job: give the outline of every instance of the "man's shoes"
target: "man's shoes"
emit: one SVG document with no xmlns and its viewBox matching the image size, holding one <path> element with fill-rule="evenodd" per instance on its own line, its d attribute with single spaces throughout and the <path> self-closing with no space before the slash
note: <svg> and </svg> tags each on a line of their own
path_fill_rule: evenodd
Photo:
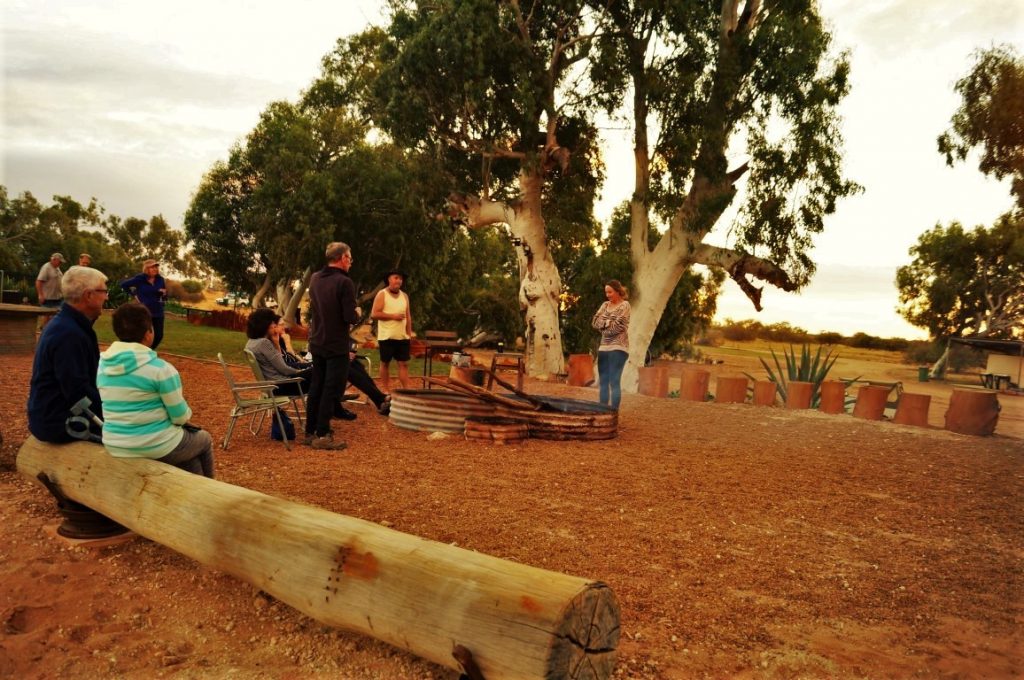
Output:
<svg viewBox="0 0 1024 680">
<path fill-rule="evenodd" d="M 334 418 L 340 419 L 348 421 L 353 421 L 357 419 L 357 415 L 353 412 L 340 406 L 337 406 L 334 412 Z"/>
<path fill-rule="evenodd" d="M 381 403 L 378 408 L 379 413 L 384 416 L 388 416 L 390 412 L 391 406 L 391 396 L 387 395 Z"/>
<path fill-rule="evenodd" d="M 301 440 L 301 444 L 308 446 L 312 445 L 312 442 L 316 439 L 316 435 L 311 433 L 306 433 Z"/>
<path fill-rule="evenodd" d="M 312 448 L 324 450 L 339 450 L 347 448 L 347 442 L 340 440 L 334 440 L 332 432 L 327 434 L 313 439 L 311 443 Z"/>
</svg>

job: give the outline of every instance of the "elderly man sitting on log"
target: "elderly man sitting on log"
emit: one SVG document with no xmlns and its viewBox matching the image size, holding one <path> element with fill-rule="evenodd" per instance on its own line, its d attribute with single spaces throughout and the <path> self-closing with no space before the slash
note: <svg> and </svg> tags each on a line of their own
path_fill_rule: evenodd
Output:
<svg viewBox="0 0 1024 680">
<path fill-rule="evenodd" d="M 76 440 L 69 430 L 68 419 L 74 417 L 70 409 L 88 397 L 90 410 L 98 416 L 102 416 L 101 402 L 96 383 L 99 349 L 93 325 L 100 315 L 107 297 L 106 276 L 100 271 L 87 267 L 72 267 L 62 276 L 60 289 L 65 300 L 59 311 L 43 330 L 35 351 L 27 408 L 29 430 L 38 440 L 54 443 L 66 443 Z M 92 423 L 92 437 L 99 436 L 99 427 Z M 89 436 L 89 432 L 80 432 L 81 437 Z"/>
</svg>

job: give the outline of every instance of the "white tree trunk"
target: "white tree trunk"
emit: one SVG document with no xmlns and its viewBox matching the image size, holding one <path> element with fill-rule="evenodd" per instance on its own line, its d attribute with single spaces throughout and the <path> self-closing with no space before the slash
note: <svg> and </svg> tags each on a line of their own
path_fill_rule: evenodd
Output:
<svg viewBox="0 0 1024 680">
<path fill-rule="evenodd" d="M 537 173 L 523 170 L 519 178 L 522 194 L 518 202 L 504 203 L 476 197 L 458 196 L 451 199 L 465 214 L 471 229 L 500 224 L 507 224 L 513 237 L 521 241 L 516 247 L 520 271 L 519 303 L 524 314 L 526 341 L 526 362 L 528 375 L 541 378 L 564 372 L 565 368 L 559 319 L 559 306 L 562 287 L 560 276 L 547 245 L 546 229 L 541 210 L 542 177 Z"/>
<path fill-rule="evenodd" d="M 271 287 L 271 281 L 270 274 L 267 273 L 260 287 L 252 297 L 251 302 L 252 309 L 260 308 L 265 306 L 265 298 Z"/>
<path fill-rule="evenodd" d="M 279 307 L 279 312 L 283 318 L 293 324 L 302 325 L 298 317 L 298 311 L 309 284 L 313 271 L 311 267 L 307 267 L 305 270 L 296 290 L 291 293 L 286 306 L 283 301 Z"/>
</svg>

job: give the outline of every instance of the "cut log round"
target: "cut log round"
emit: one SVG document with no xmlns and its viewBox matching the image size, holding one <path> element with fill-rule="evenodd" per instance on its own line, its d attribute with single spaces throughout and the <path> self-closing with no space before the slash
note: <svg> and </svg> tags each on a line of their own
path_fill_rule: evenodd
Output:
<svg viewBox="0 0 1024 680">
<path fill-rule="evenodd" d="M 759 381 L 754 382 L 754 396 L 753 403 L 758 406 L 772 406 L 776 404 L 777 388 L 776 383 L 771 381 Z"/>
<path fill-rule="evenodd" d="M 890 389 L 889 387 L 866 385 L 859 388 L 856 402 L 853 411 L 853 416 L 859 418 L 871 420 L 881 420 L 883 416 Z"/>
<path fill-rule="evenodd" d="M 832 380 L 834 381 L 825 381 L 821 383 L 821 395 L 820 399 L 819 410 L 825 413 L 832 414 L 840 414 L 845 412 L 846 386 L 845 382 Z"/>
<path fill-rule="evenodd" d="M 716 403 L 745 403 L 749 381 L 745 376 L 719 376 L 716 381 L 716 392 L 715 399 Z"/>
<path fill-rule="evenodd" d="M 892 423 L 924 427 L 928 426 L 928 415 L 931 397 L 930 395 L 903 392 L 899 399 Z"/>
<path fill-rule="evenodd" d="M 112 458 L 100 445 L 83 442 L 52 446 L 29 437 L 17 457 L 18 472 L 34 481 L 43 472 L 70 498 L 116 520 L 137 533 L 200 562 L 240 578 L 320 622 L 371 636 L 441 665 L 460 670 L 452 654 L 454 644 L 468 649 L 487 680 L 519 678 L 610 678 L 619 636 L 619 609 L 613 593 L 605 584 L 512 562 L 403 533 L 368 522 L 190 474 L 155 461 Z"/>
<path fill-rule="evenodd" d="M 586 386 L 590 384 L 594 381 L 594 376 L 593 357 L 589 354 L 570 354 L 568 358 L 568 384 L 572 386 Z"/>
<path fill-rule="evenodd" d="M 667 368 L 660 366 L 651 366 L 638 368 L 639 378 L 639 383 L 638 392 L 643 395 L 663 398 L 667 396 L 668 390 L 668 373 Z"/>
<path fill-rule="evenodd" d="M 686 401 L 698 401 L 702 402 L 706 400 L 710 378 L 710 372 L 704 369 L 694 368 L 682 368 L 682 375 L 680 393 L 680 399 Z"/>
<path fill-rule="evenodd" d="M 806 409 L 810 408 L 814 387 L 813 383 L 802 381 L 790 381 L 787 386 L 787 390 L 786 409 Z"/>
<path fill-rule="evenodd" d="M 951 395 L 948 409 L 945 416 L 945 429 L 962 434 L 985 436 L 993 434 L 998 420 L 1000 408 L 996 392 L 991 390 L 962 390 L 954 389 Z"/>
</svg>

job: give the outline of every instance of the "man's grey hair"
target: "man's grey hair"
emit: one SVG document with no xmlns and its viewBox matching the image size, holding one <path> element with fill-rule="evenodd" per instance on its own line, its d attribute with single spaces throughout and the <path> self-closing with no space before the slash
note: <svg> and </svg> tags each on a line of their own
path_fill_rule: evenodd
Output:
<svg viewBox="0 0 1024 680">
<path fill-rule="evenodd" d="M 330 242 L 326 249 L 326 258 L 328 262 L 338 262 L 345 254 L 349 254 L 351 251 L 350 247 L 346 244 L 342 242 Z"/>
<path fill-rule="evenodd" d="M 86 291 L 106 285 L 107 279 L 106 275 L 94 268 L 81 266 L 72 266 L 61 278 L 61 288 L 64 299 L 70 302 L 79 302 L 84 295 Z"/>
</svg>

